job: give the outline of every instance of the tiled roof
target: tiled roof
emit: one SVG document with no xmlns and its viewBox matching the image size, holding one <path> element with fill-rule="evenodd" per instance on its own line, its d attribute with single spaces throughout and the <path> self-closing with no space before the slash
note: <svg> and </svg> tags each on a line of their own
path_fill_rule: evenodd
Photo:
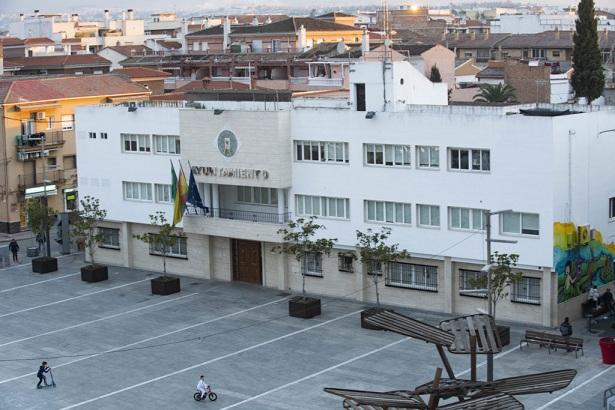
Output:
<svg viewBox="0 0 615 410">
<path fill-rule="evenodd" d="M 168 77 L 172 75 L 164 71 L 154 69 L 150 68 L 140 67 L 132 67 L 128 68 L 117 69 L 112 72 L 125 75 L 130 78 L 151 78 Z"/>
<path fill-rule="evenodd" d="M 161 40 L 156 42 L 158 44 L 165 48 L 170 49 L 178 49 L 182 48 L 182 44 L 180 42 L 174 41 L 167 41 Z"/>
<path fill-rule="evenodd" d="M 41 69 L 65 67 L 83 66 L 92 67 L 109 67 L 111 62 L 96 54 L 75 54 L 71 55 L 48 56 L 26 57 L 20 57 L 4 58 L 4 67 L 42 68 Z"/>
<path fill-rule="evenodd" d="M 504 48 L 548 48 L 573 49 L 573 31 L 547 31 L 542 33 L 530 34 L 515 34 L 502 41 L 501 46 Z M 604 32 L 599 32 L 599 40 L 601 48 L 610 48 L 615 46 L 615 35 L 605 35 Z"/>
<path fill-rule="evenodd" d="M 329 13 L 323 14 L 316 17 L 317 18 L 326 18 L 345 17 L 356 17 L 353 15 L 342 12 L 331 12 Z"/>
<path fill-rule="evenodd" d="M 55 45 L 54 41 L 48 38 L 44 37 L 37 37 L 33 38 L 28 38 L 23 41 L 27 45 Z"/>
<path fill-rule="evenodd" d="M 334 23 L 315 18 L 307 17 L 291 17 L 291 18 L 265 25 L 255 26 L 240 26 L 232 27 L 231 34 L 266 34 L 289 33 L 296 33 L 302 25 L 308 31 L 359 31 L 355 27 Z M 188 36 L 219 35 L 223 35 L 223 30 L 222 26 L 217 26 L 189 34 Z"/>
<path fill-rule="evenodd" d="M 122 46 L 112 46 L 106 47 L 128 57 L 135 55 L 143 55 L 152 52 L 150 48 L 143 45 L 124 45 Z"/>
<path fill-rule="evenodd" d="M 25 44 L 24 40 L 14 37 L 0 37 L 0 44 L 5 47 L 18 46 L 22 46 Z"/>
<path fill-rule="evenodd" d="M 10 104 L 63 99 L 69 98 L 139 94 L 145 95 L 150 93 L 146 88 L 120 76 L 109 74 L 104 75 L 86 76 L 48 77 L 21 79 L 17 77 L 0 79 L 0 101 Z"/>
</svg>

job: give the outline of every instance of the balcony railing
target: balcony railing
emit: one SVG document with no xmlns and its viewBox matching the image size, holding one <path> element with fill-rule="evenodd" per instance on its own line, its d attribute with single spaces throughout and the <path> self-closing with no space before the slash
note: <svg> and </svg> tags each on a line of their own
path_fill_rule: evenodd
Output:
<svg viewBox="0 0 615 410">
<path fill-rule="evenodd" d="M 45 138 L 45 148 L 52 148 L 64 144 L 64 135 L 65 131 L 59 130 L 57 131 L 51 131 L 19 135 L 16 136 L 16 145 L 18 150 L 23 151 L 33 151 L 40 150 L 43 143 L 40 138 Z"/>
<path fill-rule="evenodd" d="M 282 224 L 290 221 L 290 213 L 272 213 L 252 211 L 217 208 L 207 208 L 205 209 L 193 207 L 188 207 L 187 212 L 190 215 L 201 215 L 205 217 L 210 217 L 234 220 L 246 221 L 260 223 Z"/>
<path fill-rule="evenodd" d="M 22 189 L 30 188 L 36 186 L 43 185 L 43 174 L 40 172 L 35 174 L 31 174 L 19 175 L 18 185 Z M 45 179 L 51 183 L 59 183 L 64 181 L 65 179 L 63 170 L 48 170 L 45 175 Z"/>
</svg>

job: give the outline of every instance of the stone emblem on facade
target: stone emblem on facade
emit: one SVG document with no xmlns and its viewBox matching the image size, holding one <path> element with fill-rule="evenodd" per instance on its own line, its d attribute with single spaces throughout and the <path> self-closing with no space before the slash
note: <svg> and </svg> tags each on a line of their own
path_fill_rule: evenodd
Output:
<svg viewBox="0 0 615 410">
<path fill-rule="evenodd" d="M 233 132 L 229 130 L 224 130 L 219 133 L 217 140 L 217 145 L 219 150 L 222 155 L 228 158 L 232 157 L 236 152 L 238 147 L 238 143 L 237 138 Z"/>
</svg>

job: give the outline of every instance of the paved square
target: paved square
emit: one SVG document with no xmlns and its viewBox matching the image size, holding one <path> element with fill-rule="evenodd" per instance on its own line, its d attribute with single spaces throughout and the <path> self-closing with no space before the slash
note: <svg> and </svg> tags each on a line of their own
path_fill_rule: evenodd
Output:
<svg viewBox="0 0 615 410">
<path fill-rule="evenodd" d="M 81 282 L 78 274 L 83 255 L 71 255 L 60 258 L 60 272 L 44 275 L 33 274 L 29 265 L 0 269 L 0 409 L 139 409 L 149 407 L 163 409 L 340 409 L 342 400 L 323 392 L 323 386 L 385 390 L 410 388 L 430 380 L 440 363 L 434 346 L 386 332 L 362 330 L 359 325 L 360 304 L 339 299 L 323 298 L 323 315 L 308 321 L 289 317 L 286 297 L 277 291 L 244 284 L 182 278 L 182 293 L 164 297 L 151 295 L 149 281 L 155 274 L 142 271 L 110 267 L 110 281 L 92 284 Z M 580 373 L 567 391 L 531 396 L 519 396 L 528 409 L 601 409 L 603 390 L 614 384 L 612 367 L 602 365 L 596 335 L 588 335 L 582 328 L 584 323 L 575 323 L 575 334 L 585 338 L 585 356 L 575 359 L 572 353 L 558 352 L 548 355 L 546 350 L 535 346 L 519 351 L 518 342 L 525 328 L 515 325 L 511 332 L 511 344 L 495 361 L 496 378 L 564 368 L 576 368 Z M 199 374 L 204 374 L 219 398 L 216 402 L 195 402 L 192 397 Z M 50 362 L 57 387 L 37 390 L 35 373 L 42 359 Z M 469 376 L 469 357 L 449 355 L 455 372 Z M 400 309 L 404 313 L 436 324 L 443 316 Z M 479 357 L 479 377 L 484 377 L 484 357 Z"/>
</svg>

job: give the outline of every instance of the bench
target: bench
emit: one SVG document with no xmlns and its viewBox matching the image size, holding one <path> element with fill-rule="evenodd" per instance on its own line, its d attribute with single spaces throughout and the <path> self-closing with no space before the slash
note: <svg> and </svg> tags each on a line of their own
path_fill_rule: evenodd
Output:
<svg viewBox="0 0 615 410">
<path fill-rule="evenodd" d="M 592 319 L 598 318 L 604 315 L 609 313 L 609 310 L 605 303 L 600 303 L 600 299 L 598 305 L 595 309 L 592 301 L 588 300 L 581 304 L 582 312 L 583 317 L 588 319 L 588 331 L 591 333 L 596 333 L 596 331 L 592 330 Z"/>
<path fill-rule="evenodd" d="M 578 351 L 581 351 L 584 356 L 583 343 L 583 338 L 563 336 L 544 332 L 526 330 L 524 338 L 520 342 L 520 350 L 524 341 L 528 346 L 531 344 L 538 344 L 540 347 L 547 346 L 550 355 L 551 349 L 557 350 L 557 348 L 564 348 L 568 350 L 575 350 L 575 357 L 578 357 Z"/>
</svg>

